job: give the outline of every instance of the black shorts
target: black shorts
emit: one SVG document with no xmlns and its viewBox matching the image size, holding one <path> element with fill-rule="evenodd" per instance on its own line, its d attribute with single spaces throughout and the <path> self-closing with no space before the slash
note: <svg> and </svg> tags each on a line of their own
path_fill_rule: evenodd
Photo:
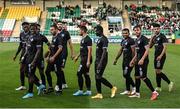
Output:
<svg viewBox="0 0 180 109">
<path fill-rule="evenodd" d="M 38 69 L 44 69 L 45 66 L 44 61 L 45 60 L 39 60 L 36 64 Z"/>
<path fill-rule="evenodd" d="M 147 77 L 147 73 L 149 61 L 144 61 L 144 63 L 145 64 L 141 65 L 136 64 L 135 67 L 135 76 L 140 76 L 140 78 L 144 78 Z"/>
<path fill-rule="evenodd" d="M 80 64 L 78 70 L 78 72 L 81 72 L 83 74 L 89 75 L 89 72 L 90 68 L 88 68 L 86 64 L 87 64 L 87 58 L 89 57 L 81 57 Z M 91 57 L 90 64 L 92 64 L 92 59 Z"/>
<path fill-rule="evenodd" d="M 133 68 L 133 67 L 128 66 L 130 65 L 123 64 L 122 66 L 123 72 L 124 77 L 125 75 L 129 75 L 130 77 L 131 72 Z"/>
<path fill-rule="evenodd" d="M 165 55 L 160 59 L 162 60 L 158 61 L 156 59 L 157 57 L 154 58 L 154 68 L 157 69 L 163 69 L 164 64 L 166 59 L 166 55 Z"/>
<path fill-rule="evenodd" d="M 61 64 L 61 68 L 65 68 L 67 57 L 68 56 L 63 56 L 61 62 L 62 60 Z"/>
<path fill-rule="evenodd" d="M 35 74 L 36 70 L 36 64 L 33 68 L 31 65 L 32 64 L 26 63 L 25 70 L 25 74 L 27 77 L 31 77 L 30 76 Z"/>
<path fill-rule="evenodd" d="M 48 63 L 46 69 L 46 70 L 51 71 L 55 71 L 56 72 L 60 71 L 61 67 L 61 64 L 58 62 L 54 63 Z"/>
<path fill-rule="evenodd" d="M 95 77 L 97 78 L 101 78 L 102 77 L 106 67 L 107 63 L 108 62 L 103 62 L 101 67 L 99 69 L 97 68 L 99 63 L 100 62 L 95 62 Z"/>
</svg>

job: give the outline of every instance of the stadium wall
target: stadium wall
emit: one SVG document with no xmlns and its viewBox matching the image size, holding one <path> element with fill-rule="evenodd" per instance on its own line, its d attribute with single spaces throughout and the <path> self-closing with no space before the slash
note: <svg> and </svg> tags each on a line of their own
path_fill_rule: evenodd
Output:
<svg viewBox="0 0 180 109">
<path fill-rule="evenodd" d="M 121 9 L 126 5 L 130 6 L 132 4 L 138 5 L 138 1 L 137 3 L 138 0 L 104 0 L 105 3 L 110 4 L 113 6 L 114 6 Z M 163 5 L 167 7 L 171 8 L 171 7 L 173 3 L 173 1 L 171 0 L 143 0 L 143 4 L 151 6 L 159 6 L 161 7 Z M 65 5 L 69 5 L 74 6 L 79 5 L 82 9 L 83 5 L 83 1 L 81 0 L 65 0 Z M 47 7 L 54 7 L 58 5 L 59 5 L 59 1 L 46 1 L 45 4 L 45 10 L 46 8 Z M 98 7 L 98 0 L 85 0 L 84 3 L 91 4 L 92 7 Z M 37 0 L 35 4 L 37 6 L 41 8 L 42 11 L 43 9 L 43 1 L 41 0 Z M 10 5 L 12 4 L 8 1 L 6 1 L 6 6 L 26 6 L 24 5 Z M 4 1 L 2 0 L 0 0 L 0 7 L 3 7 L 4 5 Z"/>
</svg>

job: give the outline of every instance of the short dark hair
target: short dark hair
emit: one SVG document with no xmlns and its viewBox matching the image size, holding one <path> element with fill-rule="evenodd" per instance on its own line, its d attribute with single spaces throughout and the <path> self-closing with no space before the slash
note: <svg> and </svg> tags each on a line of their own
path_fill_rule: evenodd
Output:
<svg viewBox="0 0 180 109">
<path fill-rule="evenodd" d="M 35 23 L 33 23 L 29 26 L 32 27 L 33 26 L 37 28 L 37 24 Z"/>
<path fill-rule="evenodd" d="M 49 27 L 54 27 L 55 29 L 59 29 L 58 28 L 56 24 L 54 24 Z"/>
<path fill-rule="evenodd" d="M 95 28 L 101 32 L 103 33 L 103 27 L 101 25 L 97 25 Z"/>
<path fill-rule="evenodd" d="M 85 26 L 80 26 L 80 29 L 84 31 L 85 32 L 87 32 L 87 27 Z"/>
<path fill-rule="evenodd" d="M 160 27 L 160 24 L 156 23 L 151 24 L 154 26 L 152 27 Z"/>
<path fill-rule="evenodd" d="M 141 26 L 139 25 L 137 25 L 133 27 L 133 30 L 137 28 L 139 28 L 141 31 Z"/>
<path fill-rule="evenodd" d="M 37 23 L 36 25 L 39 27 L 41 27 L 41 25 Z"/>
<path fill-rule="evenodd" d="M 29 24 L 28 22 L 24 22 L 23 21 L 22 26 L 26 25 L 30 25 Z"/>
<path fill-rule="evenodd" d="M 57 23 L 61 23 L 63 22 L 59 20 Z"/>
<path fill-rule="evenodd" d="M 125 28 L 121 31 L 128 31 L 126 32 L 130 33 L 129 29 L 127 28 Z"/>
</svg>

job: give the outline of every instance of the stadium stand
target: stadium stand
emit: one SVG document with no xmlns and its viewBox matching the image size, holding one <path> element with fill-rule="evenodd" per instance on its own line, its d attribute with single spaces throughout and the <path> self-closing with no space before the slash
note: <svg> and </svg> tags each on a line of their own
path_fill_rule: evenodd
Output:
<svg viewBox="0 0 180 109">
<path fill-rule="evenodd" d="M 8 7 L 4 10 L 8 10 L 7 17 L 9 19 L 11 19 L 22 20 L 24 16 L 33 17 L 40 17 L 41 15 L 41 11 L 39 7 L 35 6 L 29 6 L 27 7 Z"/>
<path fill-rule="evenodd" d="M 84 22 L 86 26 L 87 26 L 89 30 L 88 32 L 90 36 L 91 37 L 95 36 L 95 32 L 93 31 L 93 27 L 95 27 L 97 23 L 95 18 L 94 20 L 92 16 L 94 14 L 92 13 L 88 13 L 87 15 L 88 10 L 85 10 L 85 13 L 83 14 L 80 13 L 82 12 L 80 7 L 79 6 L 73 7 L 67 6 L 69 7 L 65 6 L 67 7 L 51 7 L 47 8 L 48 12 L 46 20 L 46 24 L 44 32 L 45 35 L 49 35 L 50 34 L 49 31 L 50 25 L 57 22 L 57 21 L 61 21 L 66 22 L 67 29 L 72 37 L 75 36 L 79 36 L 79 30 L 78 26 L 82 24 L 82 26 Z M 83 18 L 87 20 L 85 21 L 83 21 Z M 89 15 L 91 16 L 88 16 Z"/>
<path fill-rule="evenodd" d="M 0 26 L 0 30 L 2 34 L 4 37 L 8 37 L 11 36 L 12 32 L 14 28 L 15 23 L 15 19 L 0 19 L 0 24 L 3 24 L 1 25 Z"/>
<path fill-rule="evenodd" d="M 175 31 L 179 31 L 180 27 L 180 12 L 176 11 L 172 11 L 167 9 L 162 9 L 159 7 L 153 7 L 144 5 L 141 7 L 137 7 L 134 5 L 129 6 L 131 7 L 125 7 L 128 9 L 131 22 L 132 27 L 138 24 L 139 25 L 141 25 L 143 29 L 143 34 L 146 35 L 152 35 L 152 23 L 154 23 L 155 22 L 160 24 L 162 30 L 160 31 L 166 35 L 172 35 L 170 34 L 177 32 Z"/>
</svg>

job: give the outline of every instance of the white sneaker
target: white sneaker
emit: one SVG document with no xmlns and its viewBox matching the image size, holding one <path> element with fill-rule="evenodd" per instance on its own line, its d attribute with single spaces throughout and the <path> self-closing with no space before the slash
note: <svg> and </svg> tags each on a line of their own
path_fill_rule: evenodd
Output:
<svg viewBox="0 0 180 109">
<path fill-rule="evenodd" d="M 42 80 L 39 80 L 39 83 L 42 84 Z"/>
<path fill-rule="evenodd" d="M 26 90 L 26 87 L 25 86 L 21 86 L 15 89 L 17 91 L 22 90 Z"/>
<path fill-rule="evenodd" d="M 88 90 L 82 94 L 85 96 L 91 96 L 92 94 L 92 92 Z"/>
<path fill-rule="evenodd" d="M 159 92 L 163 91 L 162 90 L 160 87 L 156 87 L 155 90 Z"/>
<path fill-rule="evenodd" d="M 127 95 L 131 94 L 130 91 L 126 91 L 128 90 L 125 91 L 119 94 L 123 95 Z"/>
<path fill-rule="evenodd" d="M 68 87 L 68 85 L 67 84 L 63 84 L 62 87 L 62 89 L 67 89 Z"/>
<path fill-rule="evenodd" d="M 135 94 L 128 97 L 132 98 L 140 98 L 140 93 L 135 93 Z"/>
<path fill-rule="evenodd" d="M 54 91 L 59 91 L 59 86 L 57 84 L 54 89 L 56 90 Z"/>
<path fill-rule="evenodd" d="M 131 95 L 134 95 L 136 92 L 136 88 L 134 86 L 132 89 Z"/>
<path fill-rule="evenodd" d="M 172 82 L 170 82 L 169 86 L 168 84 L 169 90 L 170 93 L 173 89 L 174 83 Z"/>
</svg>

